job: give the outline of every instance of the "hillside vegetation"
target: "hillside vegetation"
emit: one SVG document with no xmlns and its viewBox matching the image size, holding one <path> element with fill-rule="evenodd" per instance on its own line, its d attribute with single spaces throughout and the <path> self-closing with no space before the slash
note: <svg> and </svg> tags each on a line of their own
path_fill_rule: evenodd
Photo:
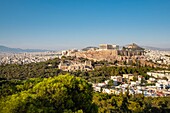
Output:
<svg viewBox="0 0 170 113">
<path fill-rule="evenodd" d="M 106 78 L 115 75 L 119 75 L 125 73 L 141 74 L 147 78 L 147 75 L 144 73 L 153 69 L 152 68 L 146 67 L 116 67 L 114 66 L 110 67 L 104 66 L 98 69 L 87 72 L 86 71 L 64 72 L 58 69 L 57 66 L 59 62 L 59 58 L 45 62 L 28 64 L 24 65 L 12 65 L 0 66 L 0 113 L 24 113 L 22 112 L 31 113 L 74 113 L 72 112 L 81 113 L 147 113 L 145 112 L 154 113 L 170 113 L 170 97 L 158 97 L 154 98 L 150 97 L 145 97 L 142 95 L 131 95 L 127 94 L 113 95 L 105 94 L 101 93 L 93 92 L 92 86 L 88 81 L 97 82 L 103 81 L 105 77 Z"/>
</svg>

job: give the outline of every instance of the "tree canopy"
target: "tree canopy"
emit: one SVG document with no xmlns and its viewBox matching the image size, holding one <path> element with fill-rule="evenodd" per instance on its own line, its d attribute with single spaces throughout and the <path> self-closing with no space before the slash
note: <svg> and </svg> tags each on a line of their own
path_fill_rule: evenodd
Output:
<svg viewBox="0 0 170 113">
<path fill-rule="evenodd" d="M 72 112 L 76 112 L 80 111 L 85 112 L 92 112 L 94 107 L 91 106 L 93 106 L 92 99 L 92 88 L 90 84 L 88 84 L 85 80 L 66 74 L 68 75 L 61 75 L 57 77 L 49 78 L 45 78 L 41 81 L 37 83 L 32 87 L 30 88 L 22 89 L 22 91 L 15 94 L 10 95 L 5 98 L 2 99 L 0 105 L 1 113 L 21 113 L 25 112 L 32 113 L 44 113 L 51 112 L 49 113 L 58 112 L 63 112 L 67 111 Z"/>
</svg>

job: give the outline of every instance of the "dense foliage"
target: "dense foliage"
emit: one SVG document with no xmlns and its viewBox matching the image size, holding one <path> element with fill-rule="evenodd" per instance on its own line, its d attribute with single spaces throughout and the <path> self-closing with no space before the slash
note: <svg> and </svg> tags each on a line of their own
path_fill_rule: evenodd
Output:
<svg viewBox="0 0 170 113">
<path fill-rule="evenodd" d="M 26 65 L 9 64 L 4 66 L 0 66 L 0 78 L 3 79 L 11 80 L 12 79 L 17 79 L 21 80 L 31 78 L 35 78 L 39 77 L 44 78 L 52 77 L 60 74 L 64 74 L 69 73 L 67 72 L 63 72 L 62 70 L 58 69 L 58 65 L 61 61 L 62 60 L 74 60 L 72 59 L 68 57 L 69 58 L 65 58 L 59 59 L 58 58 L 51 60 L 49 60 L 45 62 L 36 63 L 24 64 Z M 100 67 L 99 68 L 94 68 L 94 70 L 90 71 L 84 71 L 76 70 L 78 71 L 69 72 L 70 73 L 83 78 L 91 82 L 101 82 L 107 78 L 108 78 L 111 76 L 115 76 L 125 74 L 132 74 L 141 75 L 145 77 L 146 80 L 148 77 L 146 73 L 148 71 L 150 71 L 154 69 L 155 68 L 150 67 L 146 67 L 130 66 L 106 66 L 111 64 L 110 63 L 105 61 L 101 61 L 99 62 L 94 62 L 91 64 L 95 67 L 95 65 L 100 65 Z M 86 59 L 81 58 L 80 61 L 84 62 Z"/>
<path fill-rule="evenodd" d="M 37 78 L 19 81 L 15 81 L 17 80 L 2 82 L 1 80 L 0 92 L 1 90 L 0 105 L 0 113 L 21 113 L 25 112 L 30 113 L 60 113 L 64 112 L 69 113 L 73 112 L 96 113 L 128 113 L 126 112 L 133 113 L 144 113 L 148 112 L 153 113 L 169 113 L 170 109 L 170 97 L 159 97 L 155 98 L 149 97 L 145 97 L 142 95 L 127 95 L 129 94 L 121 95 L 123 94 L 117 95 L 113 95 L 98 93 L 93 92 L 91 85 L 81 78 L 70 75 L 60 75 L 56 77 L 44 78 Z"/>
<path fill-rule="evenodd" d="M 49 60 L 45 62 L 33 63 L 23 65 L 15 64 L 10 64 L 3 66 L 2 64 L 0 67 L 0 78 L 7 79 L 7 80 L 14 79 L 25 79 L 39 77 L 43 77 L 41 78 L 47 77 L 51 77 L 57 75 L 60 71 L 57 67 L 59 63 L 59 59 L 52 59 L 54 60 Z"/>
<path fill-rule="evenodd" d="M 30 113 L 63 113 L 61 112 L 70 113 L 74 112 L 81 113 L 117 113 L 143 113 L 147 112 L 154 113 L 170 113 L 170 97 L 159 97 L 155 98 L 149 97 L 145 97 L 142 95 L 128 95 L 128 93 L 124 95 L 123 94 L 117 95 L 111 95 L 93 92 L 91 85 L 86 81 L 95 82 L 101 82 L 110 77 L 110 76 L 121 75 L 127 73 L 135 74 L 137 75 L 139 74 L 143 76 L 147 79 L 148 76 L 146 74 L 147 71 L 150 71 L 154 68 L 148 67 L 136 67 L 130 66 L 128 67 L 106 66 L 107 61 L 102 66 L 91 71 L 80 71 L 68 72 L 72 74 L 71 75 L 58 69 L 59 59 L 54 59 L 46 62 L 34 63 L 23 65 L 19 65 L 13 64 L 4 66 L 0 66 L 0 113 L 21 113 L 25 112 Z"/>
<path fill-rule="evenodd" d="M 74 112 L 82 111 L 85 112 L 92 112 L 95 107 L 91 107 L 93 106 L 92 101 L 92 88 L 90 84 L 89 84 L 85 81 L 79 78 L 69 75 L 59 75 L 61 76 L 50 78 L 46 78 L 41 80 L 37 79 L 31 80 L 22 84 L 14 86 L 16 91 L 17 92 L 11 92 L 10 94 L 4 95 L 6 97 L 1 98 L 0 107 L 1 113 L 21 113 L 25 112 L 32 113 L 44 113 L 51 112 L 49 113 L 58 112 L 67 112 L 65 111 Z M 13 87 L 10 88 L 13 89 Z"/>
<path fill-rule="evenodd" d="M 79 70 L 78 71 L 70 72 L 76 76 L 78 76 L 83 78 L 89 81 L 94 83 L 103 82 L 105 80 L 110 78 L 110 76 L 115 76 L 124 74 L 128 74 L 141 75 L 145 77 L 145 79 L 148 79 L 149 76 L 145 73 L 154 69 L 150 67 L 135 67 L 131 66 L 127 67 L 109 66 L 101 66 L 101 67 L 88 72 L 84 71 L 83 72 Z"/>
<path fill-rule="evenodd" d="M 139 113 L 147 113 L 145 112 L 154 113 L 170 113 L 170 97 L 158 97 L 154 98 L 150 97 L 145 97 L 142 95 L 128 95 L 128 93 L 124 95 L 123 94 L 117 95 L 112 95 L 100 93 L 96 93 L 92 91 L 91 85 L 81 78 L 70 75 L 60 75 L 56 77 L 44 78 L 33 78 L 26 80 L 13 80 L 9 81 L 1 80 L 1 84 L 0 89 L 1 93 L 0 102 L 0 113 L 21 113 L 25 112 L 30 113 L 70 113 L 75 112 L 80 113 L 84 112 L 85 113 Z"/>
<path fill-rule="evenodd" d="M 98 107 L 98 112 L 101 113 L 169 113 L 170 111 L 170 98 L 168 97 L 153 97 L 155 98 L 149 97 L 143 97 L 145 96 L 138 94 L 140 95 L 133 95 L 135 96 L 124 94 L 126 95 L 119 94 L 121 95 L 111 95 L 99 93 L 95 93 L 93 97 L 93 101 L 95 102 Z"/>
</svg>

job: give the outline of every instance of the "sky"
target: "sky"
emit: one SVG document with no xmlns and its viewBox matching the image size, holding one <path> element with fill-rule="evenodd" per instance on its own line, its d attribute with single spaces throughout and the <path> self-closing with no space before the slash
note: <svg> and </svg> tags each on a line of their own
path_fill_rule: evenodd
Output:
<svg viewBox="0 0 170 113">
<path fill-rule="evenodd" d="M 0 0 L 0 45 L 11 47 L 21 48 L 26 49 L 26 48 L 33 49 L 46 49 L 57 50 L 77 48 L 83 48 L 89 46 L 97 46 L 100 44 L 111 44 L 126 45 L 131 43 L 135 43 L 142 46 L 149 46 L 165 48 L 170 48 L 170 0 Z"/>
</svg>

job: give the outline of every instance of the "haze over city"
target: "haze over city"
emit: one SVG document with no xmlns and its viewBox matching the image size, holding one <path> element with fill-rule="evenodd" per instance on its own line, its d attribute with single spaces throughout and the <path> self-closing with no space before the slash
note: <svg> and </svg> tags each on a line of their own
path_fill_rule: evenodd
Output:
<svg viewBox="0 0 170 113">
<path fill-rule="evenodd" d="M 143 46 L 151 46 L 165 48 L 170 48 L 170 21 L 169 23 L 170 15 L 170 1 L 168 0 L 112 0 L 0 0 L 0 45 L 4 45 L 10 47 L 20 48 L 45 49 L 57 50 L 73 48 L 82 48 L 88 46 L 97 46 L 101 43 L 106 43 L 124 45 L 128 44 L 133 42 Z"/>
</svg>

